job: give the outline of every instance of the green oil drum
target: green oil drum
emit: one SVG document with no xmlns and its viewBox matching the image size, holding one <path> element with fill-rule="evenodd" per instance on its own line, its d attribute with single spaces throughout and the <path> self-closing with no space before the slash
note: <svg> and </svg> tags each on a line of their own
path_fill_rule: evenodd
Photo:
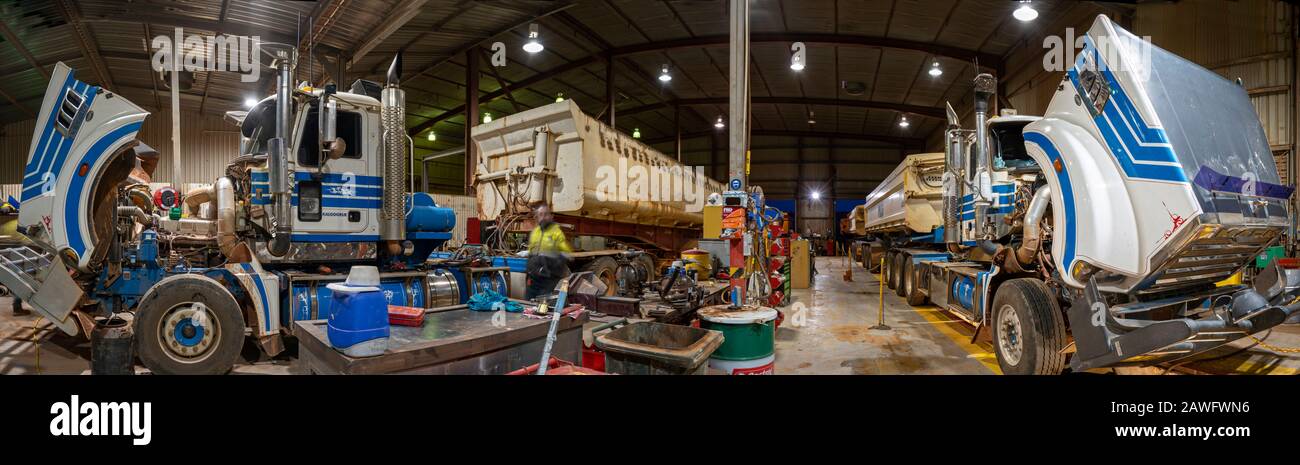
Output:
<svg viewBox="0 0 1300 465">
<path fill-rule="evenodd" d="M 774 347 L 775 321 L 779 315 L 776 309 L 750 305 L 735 310 L 724 304 L 704 308 L 698 311 L 702 328 L 722 332 L 724 339 L 722 345 L 711 355 L 709 361 L 710 367 L 732 374 L 774 374 Z"/>
</svg>

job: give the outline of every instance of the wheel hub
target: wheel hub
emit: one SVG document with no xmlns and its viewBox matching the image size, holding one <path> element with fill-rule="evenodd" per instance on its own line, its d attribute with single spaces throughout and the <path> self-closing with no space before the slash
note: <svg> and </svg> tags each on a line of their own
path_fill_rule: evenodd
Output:
<svg viewBox="0 0 1300 465">
<path fill-rule="evenodd" d="M 999 309 L 998 318 L 998 341 L 999 351 L 1009 365 L 1018 365 L 1023 354 L 1023 340 L 1021 336 L 1021 324 L 1018 316 L 1014 308 L 1009 305 L 1005 305 Z"/>
<path fill-rule="evenodd" d="M 191 362 L 205 357 L 215 345 L 220 333 L 219 325 L 209 309 L 200 302 L 179 304 L 168 310 L 161 321 L 160 338 L 164 342 L 162 345 L 168 356 L 179 361 Z"/>
</svg>

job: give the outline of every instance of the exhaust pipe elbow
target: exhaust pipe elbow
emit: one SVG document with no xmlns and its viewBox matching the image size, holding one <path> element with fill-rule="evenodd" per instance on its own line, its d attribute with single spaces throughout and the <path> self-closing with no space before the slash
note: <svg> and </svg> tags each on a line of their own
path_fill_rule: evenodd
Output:
<svg viewBox="0 0 1300 465">
<path fill-rule="evenodd" d="M 1033 262 L 1042 243 L 1041 231 L 1039 225 L 1051 200 L 1051 186 L 1044 186 L 1036 191 L 1029 205 L 1023 221 L 1021 246 L 1017 248 L 1015 256 L 1020 265 L 1027 265 Z"/>
<path fill-rule="evenodd" d="M 246 244 L 238 238 L 235 230 L 236 226 L 237 214 L 235 195 L 233 181 L 228 177 L 223 177 L 218 179 L 212 188 L 216 198 L 216 217 L 218 245 L 222 253 L 232 263 L 244 263 L 251 260 L 251 252 Z"/>
</svg>

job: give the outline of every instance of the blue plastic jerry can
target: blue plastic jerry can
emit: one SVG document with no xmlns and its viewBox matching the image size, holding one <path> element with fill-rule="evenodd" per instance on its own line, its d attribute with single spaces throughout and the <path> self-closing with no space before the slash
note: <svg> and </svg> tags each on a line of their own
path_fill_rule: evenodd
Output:
<svg viewBox="0 0 1300 465">
<path fill-rule="evenodd" d="M 376 287 L 366 287 L 350 286 L 340 283 L 334 283 L 326 286 L 332 291 L 327 329 L 327 336 L 332 347 L 351 357 L 366 357 L 379 355 L 385 352 L 388 346 L 389 326 L 386 300 L 382 291 Z"/>
</svg>

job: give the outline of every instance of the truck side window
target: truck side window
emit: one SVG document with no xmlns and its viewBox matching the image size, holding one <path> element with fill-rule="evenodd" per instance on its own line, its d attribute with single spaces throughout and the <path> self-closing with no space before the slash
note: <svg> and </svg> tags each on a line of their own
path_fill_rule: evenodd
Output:
<svg viewBox="0 0 1300 465">
<path fill-rule="evenodd" d="M 337 113 L 336 130 L 336 136 L 345 141 L 346 147 L 343 157 L 356 159 L 361 157 L 362 131 L 361 114 L 340 109 Z M 308 112 L 303 127 L 301 143 L 298 148 L 297 163 L 303 166 L 321 166 L 318 138 L 318 114 L 317 107 L 313 105 Z"/>
</svg>

